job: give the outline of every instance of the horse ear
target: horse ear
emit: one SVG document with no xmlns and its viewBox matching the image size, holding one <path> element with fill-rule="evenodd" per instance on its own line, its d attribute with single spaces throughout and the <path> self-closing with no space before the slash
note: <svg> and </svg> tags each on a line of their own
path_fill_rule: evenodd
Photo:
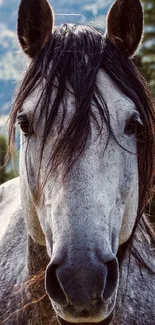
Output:
<svg viewBox="0 0 155 325">
<path fill-rule="evenodd" d="M 143 32 L 143 11 L 142 6 L 140 0 L 116 0 L 114 4 L 111 7 L 108 13 L 107 20 L 107 36 L 116 47 L 117 47 L 128 57 L 132 56 L 135 52 L 142 38 Z"/>
<path fill-rule="evenodd" d="M 49 4 L 46 0 L 21 0 L 18 13 L 18 19 L 17 28 L 18 38 L 23 50 L 29 57 L 34 58 L 39 51 L 43 48 L 49 39 L 51 35 L 53 26 L 54 19 L 54 15 L 52 9 Z"/>
</svg>

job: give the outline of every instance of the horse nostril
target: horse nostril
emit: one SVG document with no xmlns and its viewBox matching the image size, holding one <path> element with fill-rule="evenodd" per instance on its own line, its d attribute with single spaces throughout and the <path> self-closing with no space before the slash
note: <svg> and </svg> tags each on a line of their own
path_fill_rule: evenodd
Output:
<svg viewBox="0 0 155 325">
<path fill-rule="evenodd" d="M 79 316 L 85 318 L 89 318 L 91 315 L 89 311 L 84 309 L 85 310 L 82 310 L 79 314 Z"/>
<path fill-rule="evenodd" d="M 66 304 L 67 300 L 62 288 L 58 279 L 57 274 L 57 270 L 59 266 L 57 265 L 49 264 L 46 270 L 46 274 L 45 283 L 46 290 L 50 298 L 57 303 L 61 305 Z"/>
<path fill-rule="evenodd" d="M 103 295 L 103 299 L 107 300 L 112 296 L 115 291 L 117 287 L 118 279 L 118 264 L 116 259 L 109 261 L 106 263 L 107 269 L 107 275 L 105 287 Z"/>
</svg>

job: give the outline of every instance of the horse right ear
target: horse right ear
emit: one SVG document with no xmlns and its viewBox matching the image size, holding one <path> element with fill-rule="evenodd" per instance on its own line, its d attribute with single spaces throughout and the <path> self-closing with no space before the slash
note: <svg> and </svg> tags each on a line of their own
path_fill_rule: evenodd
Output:
<svg viewBox="0 0 155 325">
<path fill-rule="evenodd" d="M 125 56 L 129 57 L 133 55 L 137 49 L 138 46 L 142 38 L 143 34 L 143 12 L 142 5 L 140 0 L 116 0 L 109 10 L 107 18 L 107 36 L 115 46 L 119 48 Z"/>
<path fill-rule="evenodd" d="M 53 26 L 54 18 L 54 14 L 52 9 L 47 0 L 21 0 L 18 13 L 18 19 L 17 28 L 18 38 L 20 43 L 23 50 L 29 57 L 34 58 L 45 45 L 47 43 L 51 36 Z"/>
</svg>

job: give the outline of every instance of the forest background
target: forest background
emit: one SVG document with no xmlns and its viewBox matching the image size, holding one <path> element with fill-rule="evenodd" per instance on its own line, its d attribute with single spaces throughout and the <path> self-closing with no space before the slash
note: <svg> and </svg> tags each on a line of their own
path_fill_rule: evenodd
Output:
<svg viewBox="0 0 155 325">
<path fill-rule="evenodd" d="M 14 91 L 21 77 L 26 65 L 26 59 L 20 51 L 16 35 L 16 26 L 17 12 L 20 0 L 0 0 L 0 166 L 3 166 L 7 147 L 7 121 L 10 109 Z M 145 78 L 148 82 L 153 96 L 155 99 L 155 0 L 142 0 L 145 14 L 145 28 L 144 39 L 135 60 Z M 50 0 L 56 14 L 83 14 L 87 20 L 105 29 L 106 23 L 105 17 L 107 12 L 114 0 L 58 0 L 60 1 Z M 18 150 L 15 157 L 15 162 L 17 173 L 12 169 L 10 159 L 5 167 L 0 169 L 0 184 L 15 176 L 18 172 Z M 155 202 L 152 206 L 153 215 L 155 215 Z"/>
</svg>

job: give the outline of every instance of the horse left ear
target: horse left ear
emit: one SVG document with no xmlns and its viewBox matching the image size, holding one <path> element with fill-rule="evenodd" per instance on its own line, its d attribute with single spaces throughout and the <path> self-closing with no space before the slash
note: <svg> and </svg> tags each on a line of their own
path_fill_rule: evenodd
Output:
<svg viewBox="0 0 155 325">
<path fill-rule="evenodd" d="M 142 38 L 143 32 L 143 11 L 142 6 L 140 0 L 116 0 L 110 9 L 108 13 L 107 20 L 107 36 L 116 47 L 117 47 L 128 57 L 132 56 L 135 52 Z"/>
<path fill-rule="evenodd" d="M 51 36 L 53 25 L 54 20 L 54 16 L 53 11 L 49 4 L 47 0 L 21 0 L 18 13 L 18 19 L 17 28 L 18 38 L 23 50 L 29 57 L 34 58 L 45 45 Z"/>
</svg>

